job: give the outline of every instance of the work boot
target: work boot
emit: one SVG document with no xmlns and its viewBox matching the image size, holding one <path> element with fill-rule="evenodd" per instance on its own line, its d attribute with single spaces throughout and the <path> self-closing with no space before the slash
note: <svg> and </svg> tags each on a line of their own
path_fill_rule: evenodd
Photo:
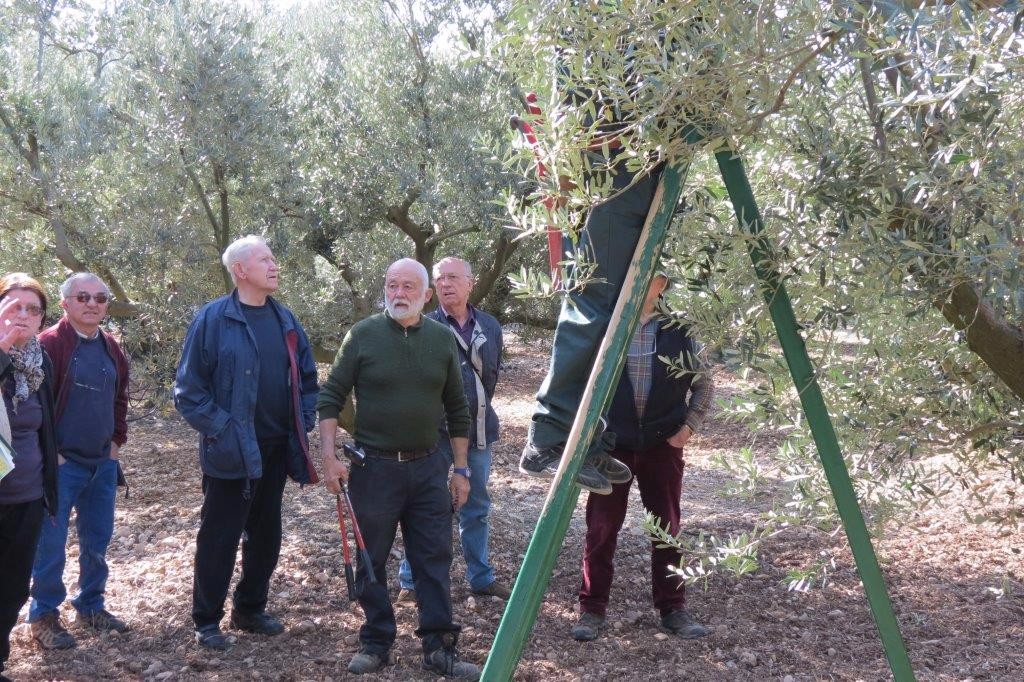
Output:
<svg viewBox="0 0 1024 682">
<path fill-rule="evenodd" d="M 412 604 L 416 604 L 416 593 L 414 588 L 401 588 L 396 596 L 395 603 Z"/>
<path fill-rule="evenodd" d="M 124 621 L 104 609 L 91 614 L 84 614 L 78 611 L 76 617 L 76 622 L 81 625 L 88 627 L 100 632 L 104 632 L 115 631 L 119 633 L 125 633 L 130 630 L 130 626 Z"/>
<path fill-rule="evenodd" d="M 350 661 L 347 667 L 348 672 L 358 675 L 372 673 L 377 671 L 384 667 L 389 662 L 387 653 L 380 654 L 371 652 L 365 649 L 361 649 Z"/>
<path fill-rule="evenodd" d="M 582 612 L 577 624 L 572 629 L 571 634 L 574 639 L 578 641 L 591 641 L 596 639 L 599 635 L 605 624 L 605 618 L 597 614 L 588 612 Z"/>
<path fill-rule="evenodd" d="M 32 636 L 43 650 L 66 650 L 76 646 L 76 640 L 65 628 L 61 622 L 57 612 L 52 612 L 44 615 L 31 623 L 31 630 Z"/>
<path fill-rule="evenodd" d="M 196 642 L 202 647 L 210 649 L 223 651 L 231 648 L 235 645 L 236 641 L 234 637 L 223 633 L 220 629 L 218 624 L 211 624 L 195 629 L 195 636 Z"/>
<path fill-rule="evenodd" d="M 661 618 L 661 623 L 663 628 L 669 632 L 678 636 L 684 639 L 695 639 L 709 634 L 710 630 L 695 622 L 685 609 L 679 609 L 671 611 Z"/>
<path fill-rule="evenodd" d="M 252 633 L 272 636 L 280 634 L 284 631 L 284 626 L 277 618 L 266 612 L 249 613 L 233 610 L 230 621 L 233 628 Z"/>
<path fill-rule="evenodd" d="M 496 580 L 480 590 L 473 590 L 473 594 L 483 596 L 490 596 L 497 597 L 503 600 L 507 601 L 511 595 L 511 589 L 505 585 Z"/>
<path fill-rule="evenodd" d="M 423 669 L 449 678 L 471 680 L 479 680 L 480 672 L 478 666 L 468 662 L 460 660 L 454 646 L 439 648 L 424 656 Z"/>
</svg>

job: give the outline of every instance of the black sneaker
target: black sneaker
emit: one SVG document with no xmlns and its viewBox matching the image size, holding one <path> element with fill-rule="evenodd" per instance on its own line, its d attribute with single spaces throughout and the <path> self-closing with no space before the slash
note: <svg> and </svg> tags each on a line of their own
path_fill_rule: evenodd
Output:
<svg viewBox="0 0 1024 682">
<path fill-rule="evenodd" d="M 578 641 L 591 641 L 596 639 L 599 635 L 605 624 L 605 618 L 596 614 L 587 612 L 582 612 L 577 624 L 572 629 L 571 634 L 574 639 Z"/>
<path fill-rule="evenodd" d="M 460 660 L 454 647 L 444 647 L 435 650 L 424 656 L 423 669 L 450 678 L 472 680 L 479 680 L 480 672 L 478 666 L 468 662 Z"/>
<path fill-rule="evenodd" d="M 265 612 L 250 613 L 233 611 L 230 620 L 232 627 L 241 630 L 252 633 L 272 636 L 280 634 L 284 631 L 284 626 L 277 618 Z"/>
<path fill-rule="evenodd" d="M 633 476 L 632 472 L 625 464 L 606 453 L 602 452 L 593 459 L 594 463 L 598 471 L 612 484 L 622 484 L 630 482 Z"/>
<path fill-rule="evenodd" d="M 523 450 L 519 467 L 520 472 L 531 476 L 543 478 L 551 478 L 555 475 L 561 458 L 562 446 L 540 449 L 528 442 Z"/>
<path fill-rule="evenodd" d="M 217 624 L 212 624 L 195 629 L 195 637 L 198 644 L 205 648 L 223 651 L 229 649 L 235 645 L 235 638 L 222 632 Z"/>
<path fill-rule="evenodd" d="M 710 630 L 699 624 L 694 621 L 687 611 L 681 609 L 671 611 L 661 618 L 661 623 L 663 628 L 669 632 L 678 636 L 684 639 L 695 639 L 709 634 Z"/>
<path fill-rule="evenodd" d="M 389 657 L 386 652 L 382 654 L 369 652 L 363 648 L 351 659 L 347 667 L 348 671 L 356 675 L 367 674 L 376 672 L 389 663 Z"/>
<path fill-rule="evenodd" d="M 609 481 L 597 468 L 592 461 L 585 461 L 577 474 L 576 483 L 579 487 L 592 493 L 603 495 L 611 494 L 613 490 L 612 484 Z"/>
</svg>

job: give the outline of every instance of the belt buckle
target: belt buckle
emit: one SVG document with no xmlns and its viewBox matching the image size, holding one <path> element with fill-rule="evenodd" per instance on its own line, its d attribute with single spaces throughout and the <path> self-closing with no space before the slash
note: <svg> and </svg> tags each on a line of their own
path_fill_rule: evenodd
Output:
<svg viewBox="0 0 1024 682">
<path fill-rule="evenodd" d="M 412 461 L 412 458 L 406 459 L 405 456 L 408 452 L 399 450 L 398 453 L 398 462 L 402 463 Z"/>
</svg>

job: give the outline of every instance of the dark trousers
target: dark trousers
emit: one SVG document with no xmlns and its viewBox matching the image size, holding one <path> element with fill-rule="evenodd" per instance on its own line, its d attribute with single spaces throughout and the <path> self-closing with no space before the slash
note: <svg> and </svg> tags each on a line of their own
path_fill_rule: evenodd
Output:
<svg viewBox="0 0 1024 682">
<path fill-rule="evenodd" d="M 530 442 L 541 448 L 560 446 L 565 442 L 575 417 L 599 345 L 605 333 L 660 178 L 660 172 L 654 172 L 608 202 L 599 205 L 589 212 L 578 246 L 597 266 L 591 277 L 597 280 L 574 292 L 563 302 L 555 333 L 548 373 L 539 391 L 530 431 Z M 626 188 L 634 176 L 621 171 L 612 181 L 616 190 Z"/>
<path fill-rule="evenodd" d="M 270 580 L 279 558 L 282 532 L 281 516 L 282 500 L 286 477 L 287 438 L 259 442 L 262 459 L 263 478 L 250 481 L 243 479 L 220 479 L 203 475 L 204 500 L 196 546 L 192 617 L 196 628 L 219 623 L 224 614 L 224 604 L 234 568 L 239 541 L 243 538 L 241 578 L 236 586 L 233 599 L 233 610 L 248 613 L 264 612 L 267 603 Z"/>
<path fill-rule="evenodd" d="M 0 504 L 0 671 L 3 670 L 10 653 L 9 637 L 18 617 L 19 611 L 28 599 L 31 573 L 44 515 L 43 498 L 34 501 L 16 504 Z"/>
<path fill-rule="evenodd" d="M 359 602 L 367 619 L 360 630 L 360 641 L 364 649 L 374 654 L 385 654 L 391 648 L 397 633 L 394 613 L 388 591 L 387 563 L 397 530 L 401 526 L 406 556 L 412 568 L 420 624 L 415 634 L 422 638 L 423 653 L 429 653 L 443 646 L 454 645 L 460 628 L 453 623 L 450 596 L 450 572 L 452 560 L 452 505 L 447 483 L 449 463 L 443 452 L 436 451 L 430 456 L 410 462 L 368 457 L 364 466 L 352 468 L 349 484 L 350 495 L 365 543 L 371 558 L 377 584 L 368 584 L 366 568 L 360 560 L 356 578 Z"/>
<path fill-rule="evenodd" d="M 625 517 L 631 482 L 614 485 L 610 495 L 589 494 L 586 512 L 587 530 L 582 564 L 583 580 L 578 595 L 582 611 L 605 616 L 614 569 L 613 561 L 618 535 Z M 644 507 L 660 519 L 663 528 L 667 522 L 670 533 L 677 533 L 679 529 L 681 484 L 684 467 L 680 449 L 663 444 L 639 451 L 615 450 L 610 454 L 631 468 L 637 482 Z M 679 552 L 670 548 L 659 549 L 652 542 L 651 557 L 651 576 L 653 601 L 663 617 L 670 611 L 683 608 L 685 603 L 684 583 L 679 577 L 669 574 L 667 566 L 679 564 Z"/>
</svg>

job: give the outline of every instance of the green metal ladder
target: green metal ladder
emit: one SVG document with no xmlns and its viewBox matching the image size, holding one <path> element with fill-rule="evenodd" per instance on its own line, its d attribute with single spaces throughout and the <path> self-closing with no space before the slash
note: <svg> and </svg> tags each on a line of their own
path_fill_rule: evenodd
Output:
<svg viewBox="0 0 1024 682">
<path fill-rule="evenodd" d="M 537 616 L 581 489 L 573 483 L 596 429 L 602 410 L 612 395 L 638 322 L 681 191 L 690 162 L 688 158 L 670 163 L 663 172 L 611 320 L 600 347 L 565 448 L 572 456 L 563 459 L 552 483 L 480 679 L 490 682 L 511 680 Z M 729 149 L 716 152 L 718 166 L 742 229 L 752 235 L 748 249 L 791 374 L 799 394 L 829 484 L 839 512 L 894 679 L 900 682 L 915 680 L 914 675 L 877 559 L 822 395 L 796 321 L 791 302 L 772 258 L 773 248 L 763 233 L 763 224 L 742 161 Z"/>
</svg>

